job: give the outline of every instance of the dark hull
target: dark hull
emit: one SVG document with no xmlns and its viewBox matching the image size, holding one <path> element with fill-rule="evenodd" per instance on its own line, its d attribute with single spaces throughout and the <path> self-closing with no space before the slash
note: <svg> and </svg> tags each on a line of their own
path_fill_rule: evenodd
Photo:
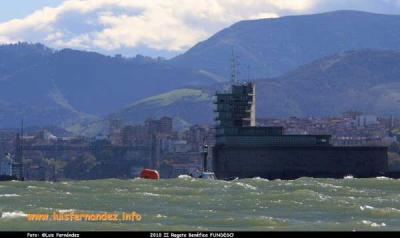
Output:
<svg viewBox="0 0 400 238">
<path fill-rule="evenodd" d="M 213 149 L 213 169 L 218 179 L 247 178 L 259 177 L 269 179 L 296 179 L 302 177 L 327 178 L 342 178 L 350 175 L 360 178 L 365 178 L 383 176 L 388 175 L 388 166 L 387 147 L 345 147 L 323 146 L 274 146 L 270 147 L 238 146 L 215 146 Z"/>
<path fill-rule="evenodd" d="M 0 175 L 0 181 L 8 181 L 17 180 L 17 177 L 13 176 L 4 175 Z"/>
<path fill-rule="evenodd" d="M 386 177 L 396 179 L 400 179 L 400 172 L 389 172 L 391 171 L 387 172 L 383 175 Z"/>
</svg>

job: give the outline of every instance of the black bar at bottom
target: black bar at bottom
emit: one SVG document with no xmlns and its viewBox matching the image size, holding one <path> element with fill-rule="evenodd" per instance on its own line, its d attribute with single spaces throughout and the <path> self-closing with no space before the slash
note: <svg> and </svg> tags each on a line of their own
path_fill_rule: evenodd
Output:
<svg viewBox="0 0 400 238">
<path fill-rule="evenodd" d="M 252 237 L 264 237 L 268 236 L 285 237 L 290 233 L 298 238 L 297 232 L 252 232 L 254 231 L 244 232 L 241 231 L 237 232 L 223 232 L 225 231 L 217 232 L 218 231 L 212 232 L 163 232 L 128 232 L 124 231 L 120 232 L 103 232 L 99 231 L 87 232 L 52 232 L 4 232 L 0 231 L 0 237 L 12 237 L 35 238 L 85 238 L 94 237 L 98 238 L 107 237 L 105 238 L 114 237 L 127 237 L 134 238 L 138 237 L 151 238 L 234 238 L 249 237 L 249 235 Z M 315 235 L 320 238 L 319 233 L 326 233 L 324 232 L 299 232 L 302 233 L 309 233 L 306 235 Z M 336 233 L 347 233 L 338 231 L 340 232 L 333 232 Z M 367 232 L 356 232 L 359 233 L 369 233 Z M 348 233 L 354 233 L 353 231 Z"/>
</svg>

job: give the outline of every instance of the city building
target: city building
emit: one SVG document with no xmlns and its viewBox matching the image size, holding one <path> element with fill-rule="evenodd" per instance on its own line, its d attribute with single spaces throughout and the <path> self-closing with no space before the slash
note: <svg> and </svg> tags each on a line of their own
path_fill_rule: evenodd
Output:
<svg viewBox="0 0 400 238">
<path fill-rule="evenodd" d="M 12 171 L 12 159 L 10 154 L 8 152 L 0 161 L 0 176 L 11 176 L 13 175 Z"/>
</svg>

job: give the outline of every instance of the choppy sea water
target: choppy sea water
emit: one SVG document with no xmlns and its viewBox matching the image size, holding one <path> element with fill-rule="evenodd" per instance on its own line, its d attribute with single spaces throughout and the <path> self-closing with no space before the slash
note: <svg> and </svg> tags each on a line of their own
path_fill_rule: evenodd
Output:
<svg viewBox="0 0 400 238">
<path fill-rule="evenodd" d="M 229 181 L 212 181 L 181 177 L 182 178 L 155 181 L 138 179 L 130 180 L 109 180 L 58 182 L 0 182 L 0 210 L 2 214 L 0 221 L 0 231 L 53 230 L 73 230 L 77 231 L 90 230 L 143 230 L 147 231 L 170 230 L 178 231 L 193 230 L 222 230 L 227 231 L 250 230 L 262 231 L 303 230 L 361 230 L 400 230 L 400 180 L 385 178 L 359 179 L 349 178 L 340 180 L 303 178 L 291 181 L 276 180 L 272 181 L 258 178 Z M 64 211 L 93 213 L 112 212 L 126 212 L 135 211 L 142 215 L 141 221 L 129 222 L 103 222 L 41 221 L 33 222 L 27 221 L 26 213 L 51 213 Z"/>
</svg>

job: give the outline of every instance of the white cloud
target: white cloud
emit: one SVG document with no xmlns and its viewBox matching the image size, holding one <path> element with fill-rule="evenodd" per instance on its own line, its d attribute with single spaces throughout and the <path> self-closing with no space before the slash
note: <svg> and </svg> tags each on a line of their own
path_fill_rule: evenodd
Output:
<svg viewBox="0 0 400 238">
<path fill-rule="evenodd" d="M 11 20 L 0 24 L 0 43 L 21 41 L 42 42 L 55 47 L 69 47 L 111 51 L 121 48 L 146 47 L 152 49 L 171 51 L 181 51 L 208 37 L 217 31 L 239 20 L 266 17 L 277 17 L 282 12 L 288 11 L 293 12 L 309 9 L 312 5 L 312 0 L 249 0 L 245 1 L 239 0 L 173 0 L 67 0 L 58 6 L 53 8 L 47 7 L 36 11 L 24 18 Z"/>
</svg>

